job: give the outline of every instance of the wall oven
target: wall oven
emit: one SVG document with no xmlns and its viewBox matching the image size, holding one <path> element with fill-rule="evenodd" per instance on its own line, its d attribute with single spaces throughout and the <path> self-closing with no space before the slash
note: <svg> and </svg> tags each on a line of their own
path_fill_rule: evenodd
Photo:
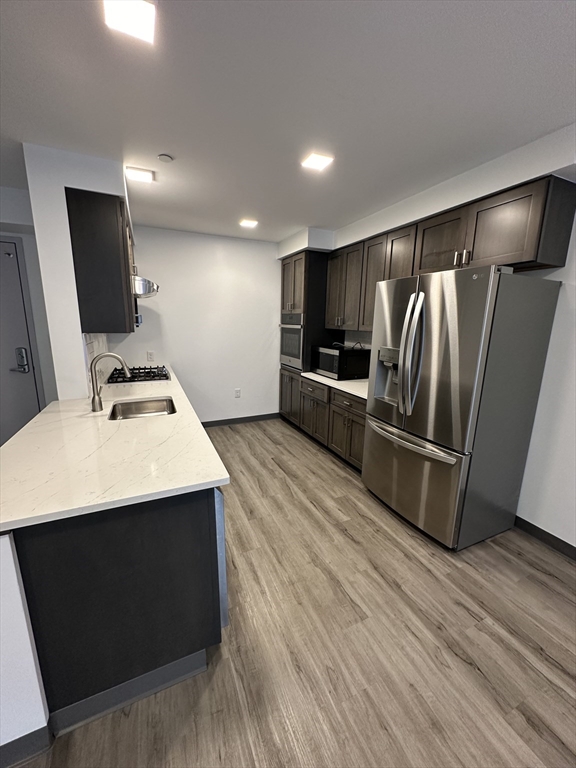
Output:
<svg viewBox="0 0 576 768">
<path fill-rule="evenodd" d="M 297 369 L 302 370 L 303 347 L 304 327 L 302 314 L 288 313 L 282 313 L 281 317 L 280 334 L 280 362 Z"/>
</svg>

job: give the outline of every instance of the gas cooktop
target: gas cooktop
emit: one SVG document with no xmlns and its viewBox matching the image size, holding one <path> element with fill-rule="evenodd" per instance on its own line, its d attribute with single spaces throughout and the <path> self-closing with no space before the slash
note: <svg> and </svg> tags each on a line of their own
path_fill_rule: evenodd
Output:
<svg viewBox="0 0 576 768">
<path fill-rule="evenodd" d="M 107 383 L 111 384 L 153 381 L 170 380 L 170 374 L 165 366 L 138 366 L 129 368 L 132 377 L 127 378 L 122 367 L 116 367 L 107 379 Z"/>
</svg>

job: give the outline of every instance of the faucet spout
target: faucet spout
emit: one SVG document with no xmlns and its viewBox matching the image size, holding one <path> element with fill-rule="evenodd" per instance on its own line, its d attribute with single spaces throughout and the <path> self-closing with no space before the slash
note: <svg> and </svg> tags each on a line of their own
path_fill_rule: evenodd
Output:
<svg viewBox="0 0 576 768">
<path fill-rule="evenodd" d="M 130 371 L 124 359 L 118 354 L 109 352 L 105 352 L 96 356 L 92 361 L 90 367 L 90 372 L 92 391 L 91 408 L 93 412 L 101 412 L 103 409 L 100 393 L 101 389 L 98 385 L 97 376 L 97 365 L 100 360 L 107 357 L 111 357 L 121 364 L 127 378 L 131 377 Z"/>
</svg>

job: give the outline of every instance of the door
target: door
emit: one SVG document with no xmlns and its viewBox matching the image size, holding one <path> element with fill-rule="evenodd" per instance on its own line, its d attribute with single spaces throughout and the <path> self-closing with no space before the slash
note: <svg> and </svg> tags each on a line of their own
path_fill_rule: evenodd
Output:
<svg viewBox="0 0 576 768">
<path fill-rule="evenodd" d="M 280 373 L 280 413 L 286 417 L 290 418 L 291 406 L 291 378 L 288 374 L 281 370 Z"/>
<path fill-rule="evenodd" d="M 0 249 L 0 444 L 3 444 L 40 412 L 40 402 L 37 385 L 35 366 L 31 346 L 33 327 L 27 292 L 27 284 L 24 270 L 14 243 L 1 241 Z"/>
<path fill-rule="evenodd" d="M 482 381 L 484 356 L 487 350 L 498 279 L 493 267 L 484 267 L 478 270 L 468 269 L 448 271 L 421 276 L 416 310 L 411 321 L 406 347 L 405 386 L 406 412 L 405 429 L 412 434 L 462 452 L 472 450 L 473 430 Z M 420 360 L 416 336 L 418 329 L 424 333 Z M 420 376 L 416 375 L 421 364 Z"/>
<path fill-rule="evenodd" d="M 363 257 L 363 243 L 344 250 L 344 265 L 343 292 L 340 293 L 340 320 L 339 327 L 344 330 L 358 330 L 362 279 Z"/>
<path fill-rule="evenodd" d="M 442 449 L 368 417 L 366 421 L 366 433 L 362 474 L 363 483 L 388 506 L 427 533 L 449 547 L 455 547 L 470 456 Z"/>
<path fill-rule="evenodd" d="M 299 425 L 300 421 L 300 377 L 296 375 L 289 375 L 290 383 L 290 408 L 289 417 L 295 424 Z"/>
<path fill-rule="evenodd" d="M 315 401 L 307 395 L 301 393 L 300 398 L 300 427 L 305 431 L 312 436 L 314 433 L 314 405 Z"/>
<path fill-rule="evenodd" d="M 466 250 L 463 257 L 463 265 L 481 266 L 492 264 L 509 264 L 536 261 L 541 227 L 547 195 L 548 180 L 544 179 L 483 200 L 471 205 L 466 240 Z"/>
<path fill-rule="evenodd" d="M 374 305 L 375 301 L 376 283 L 385 279 L 385 264 L 387 236 L 383 234 L 364 243 L 364 257 L 358 330 L 363 331 L 371 331 L 373 327 Z"/>
<path fill-rule="evenodd" d="M 390 233 L 387 235 L 386 256 L 385 279 L 395 279 L 413 275 L 415 245 L 416 239 L 416 224 Z"/>
<path fill-rule="evenodd" d="M 347 429 L 347 412 L 343 409 L 335 405 L 331 405 L 330 410 L 330 417 L 329 440 L 328 447 L 344 459 L 346 455 Z"/>
<path fill-rule="evenodd" d="M 281 296 L 282 312 L 287 312 L 291 311 L 291 305 L 293 301 L 292 293 L 293 289 L 293 261 L 291 257 L 282 260 L 282 285 Z"/>
<path fill-rule="evenodd" d="M 325 445 L 328 443 L 329 421 L 329 405 L 320 401 L 314 399 L 313 403 L 314 417 L 314 424 L 312 436 L 317 440 Z"/>
<path fill-rule="evenodd" d="M 340 310 L 340 293 L 343 285 L 344 275 L 343 270 L 344 260 L 342 252 L 330 256 L 327 266 L 327 283 L 326 304 L 325 327 L 334 329 L 339 328 Z"/>
<path fill-rule="evenodd" d="M 468 218 L 468 207 L 464 207 L 433 217 L 422 222 L 417 225 L 415 269 L 416 274 L 461 267 L 462 253 L 464 249 Z"/>
<path fill-rule="evenodd" d="M 305 252 L 292 257 L 292 304 L 290 311 L 294 313 L 304 314 L 305 278 Z"/>
<path fill-rule="evenodd" d="M 403 335 L 406 342 L 410 318 L 414 305 L 414 296 L 417 290 L 419 277 L 408 277 L 403 279 L 383 281 L 377 284 L 370 365 L 369 386 L 367 404 L 367 412 L 392 425 L 402 426 L 404 417 L 401 405 L 401 388 L 403 368 L 400 352 Z"/>
<path fill-rule="evenodd" d="M 358 416 L 354 414 L 349 414 L 347 418 L 348 420 L 348 436 L 346 458 L 352 465 L 359 469 L 362 469 L 363 461 L 363 456 L 365 436 L 365 417 Z"/>
</svg>

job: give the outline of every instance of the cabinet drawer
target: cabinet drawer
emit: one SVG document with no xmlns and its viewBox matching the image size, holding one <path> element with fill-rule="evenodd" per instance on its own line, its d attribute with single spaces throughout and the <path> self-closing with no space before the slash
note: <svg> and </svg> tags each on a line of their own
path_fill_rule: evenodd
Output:
<svg viewBox="0 0 576 768">
<path fill-rule="evenodd" d="M 312 398 L 318 399 L 327 403 L 329 400 L 328 393 L 329 395 L 329 387 L 310 380 L 305 378 L 300 378 L 300 391 Z"/>
<path fill-rule="evenodd" d="M 332 388 L 331 402 L 340 406 L 361 414 L 365 414 L 366 410 L 366 401 L 364 400 L 337 390 Z"/>
</svg>

